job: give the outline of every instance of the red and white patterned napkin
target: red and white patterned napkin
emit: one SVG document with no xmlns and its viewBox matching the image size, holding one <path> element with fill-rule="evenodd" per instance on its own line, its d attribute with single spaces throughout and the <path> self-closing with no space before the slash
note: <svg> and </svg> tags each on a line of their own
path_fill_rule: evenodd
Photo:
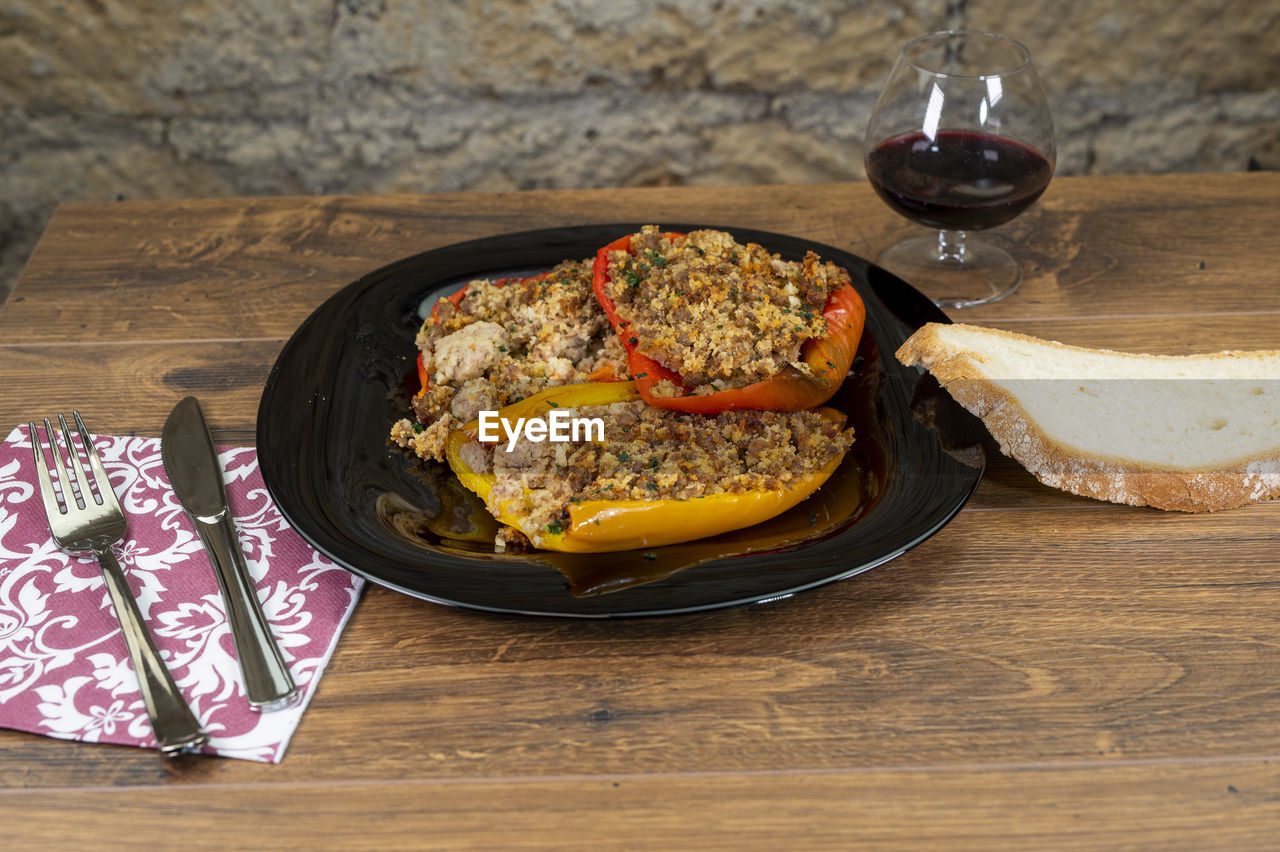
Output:
<svg viewBox="0 0 1280 852">
<path fill-rule="evenodd" d="M 95 444 L 128 520 L 127 538 L 114 548 L 162 657 L 210 740 L 204 753 L 279 763 L 363 588 L 363 581 L 319 555 L 283 520 L 263 484 L 254 447 L 220 451 L 229 503 L 262 606 L 301 693 L 301 701 L 290 709 L 261 714 L 249 710 L 216 577 L 192 525 L 172 491 L 162 463 L 159 439 L 97 436 Z M 70 557 L 53 544 L 37 486 L 30 440 L 25 427 L 19 427 L 0 446 L 0 726 L 59 738 L 150 747 L 156 746 L 137 681 L 96 560 Z"/>
</svg>

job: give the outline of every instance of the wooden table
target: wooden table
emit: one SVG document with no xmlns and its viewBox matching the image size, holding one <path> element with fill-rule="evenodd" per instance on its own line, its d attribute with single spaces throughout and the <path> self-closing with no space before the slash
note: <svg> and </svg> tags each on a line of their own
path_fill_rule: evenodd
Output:
<svg viewBox="0 0 1280 852">
<path fill-rule="evenodd" d="M 208 758 L 167 765 L 152 751 L 65 742 L 0 730 L 0 844 L 7 848 L 144 847 L 601 848 L 932 846 L 1275 847 L 1280 829 L 1280 504 L 1192 517 L 1098 503 L 1046 490 L 1010 461 L 996 460 L 966 509 L 935 537 L 876 571 L 778 603 L 692 616 L 601 623 L 496 617 L 449 609 L 369 587 L 281 766 Z M 712 222 L 795 234 L 870 256 L 916 228 L 887 211 L 865 184 L 68 204 L 58 209 L 0 319 L 0 427 L 78 406 L 102 433 L 155 435 L 180 396 L 200 395 L 221 442 L 252 442 L 259 393 L 282 343 L 319 303 L 360 274 L 397 258 L 462 239 L 552 225 L 634 220 Z M 963 319 L 1086 345 L 1172 353 L 1280 346 L 1280 174 L 1057 179 L 1039 205 L 998 234 L 1027 265 L 1023 289 L 1004 303 L 962 312 Z"/>
</svg>

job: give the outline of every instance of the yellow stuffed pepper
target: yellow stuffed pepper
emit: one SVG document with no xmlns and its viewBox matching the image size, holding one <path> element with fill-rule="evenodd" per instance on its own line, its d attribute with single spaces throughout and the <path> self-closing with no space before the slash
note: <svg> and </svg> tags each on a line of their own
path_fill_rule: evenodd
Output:
<svg viewBox="0 0 1280 852">
<path fill-rule="evenodd" d="M 758 524 L 795 506 L 819 488 L 835 471 L 852 441 L 851 430 L 843 430 L 845 416 L 831 408 L 820 408 L 805 412 L 729 412 L 714 418 L 663 411 L 644 405 L 633 381 L 563 386 L 550 389 L 502 409 L 484 423 L 478 419 L 449 434 L 445 457 L 463 485 L 481 497 L 496 520 L 520 531 L 538 548 L 557 551 L 591 553 L 655 547 L 708 537 Z M 795 446 L 785 458 L 795 458 L 789 470 L 772 461 L 775 470 L 767 475 L 752 471 L 740 472 L 702 489 L 717 491 L 690 497 L 671 496 L 690 491 L 678 482 L 680 474 L 664 476 L 669 487 L 657 488 L 656 477 L 645 478 L 643 470 L 624 479 L 652 488 L 653 499 L 635 496 L 645 489 L 637 484 L 621 499 L 594 497 L 590 491 L 558 503 L 551 489 L 500 487 L 499 474 L 486 461 L 516 443 L 509 425 L 550 417 L 555 410 L 594 411 L 620 403 L 633 403 L 631 417 L 668 418 L 658 425 L 669 430 L 673 424 L 685 430 L 685 439 L 673 445 L 669 457 L 686 459 L 702 444 L 724 444 L 726 434 L 741 434 L 738 462 L 743 458 L 771 458 L 779 454 L 777 435 L 793 435 Z M 547 524 L 528 511 L 529 505 L 549 499 L 560 512 Z M 625 449 L 613 453 L 608 442 L 601 442 L 591 458 L 631 461 Z M 494 445 L 493 422 L 508 423 Z M 743 483 L 768 482 L 770 487 L 744 488 Z M 704 476 L 709 466 L 701 458 Z"/>
</svg>

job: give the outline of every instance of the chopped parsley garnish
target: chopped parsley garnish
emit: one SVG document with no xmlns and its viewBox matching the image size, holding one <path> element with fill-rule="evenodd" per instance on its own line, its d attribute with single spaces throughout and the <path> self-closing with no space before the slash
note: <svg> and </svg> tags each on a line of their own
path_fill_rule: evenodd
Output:
<svg viewBox="0 0 1280 852">
<path fill-rule="evenodd" d="M 560 519 L 557 519 L 548 524 L 546 528 L 548 532 L 554 535 L 562 533 L 565 528 Z"/>
<path fill-rule="evenodd" d="M 414 422 L 412 425 L 412 429 L 415 434 L 419 434 L 423 432 L 425 428 L 422 424 L 418 422 Z"/>
<path fill-rule="evenodd" d="M 628 452 L 623 450 L 618 453 L 618 457 L 619 461 L 625 463 L 630 461 L 630 456 Z"/>
</svg>

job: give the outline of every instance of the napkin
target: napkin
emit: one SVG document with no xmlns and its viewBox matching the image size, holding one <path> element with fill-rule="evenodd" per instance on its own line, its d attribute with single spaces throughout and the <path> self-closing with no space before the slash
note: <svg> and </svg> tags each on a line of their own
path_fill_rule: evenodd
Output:
<svg viewBox="0 0 1280 852">
<path fill-rule="evenodd" d="M 93 440 L 127 517 L 128 534 L 114 549 L 159 651 L 209 740 L 204 753 L 265 762 L 280 762 L 362 590 L 363 581 L 316 553 L 283 519 L 263 484 L 254 447 L 223 449 L 219 454 L 229 503 L 264 612 L 302 696 L 289 710 L 253 713 L 246 700 L 223 602 L 211 564 L 164 471 L 159 439 L 99 436 Z M 0 726 L 67 739 L 156 748 L 135 674 L 96 559 L 67 556 L 53 544 L 38 489 L 30 437 L 20 426 L 0 446 Z"/>
</svg>

